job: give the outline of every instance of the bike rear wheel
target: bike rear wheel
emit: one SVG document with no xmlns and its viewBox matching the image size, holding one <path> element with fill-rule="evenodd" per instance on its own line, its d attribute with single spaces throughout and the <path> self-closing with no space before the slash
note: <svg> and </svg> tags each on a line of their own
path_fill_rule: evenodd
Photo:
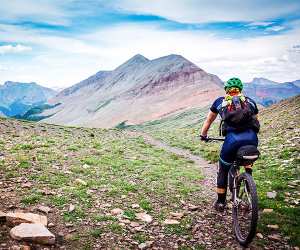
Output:
<svg viewBox="0 0 300 250">
<path fill-rule="evenodd" d="M 253 239 L 255 237 L 258 218 L 258 200 L 255 182 L 252 177 L 249 173 L 244 173 L 237 177 L 236 186 L 236 196 L 234 200 L 232 216 L 233 218 L 233 227 L 235 235 L 237 240 L 242 246 L 246 247 Z"/>
</svg>

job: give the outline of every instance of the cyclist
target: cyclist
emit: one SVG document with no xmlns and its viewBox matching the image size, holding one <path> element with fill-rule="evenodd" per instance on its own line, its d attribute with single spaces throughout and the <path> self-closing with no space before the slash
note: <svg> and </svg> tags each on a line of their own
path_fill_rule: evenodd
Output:
<svg viewBox="0 0 300 250">
<path fill-rule="evenodd" d="M 238 148 L 245 145 L 258 145 L 258 141 L 257 134 L 259 130 L 259 124 L 257 119 L 258 109 L 256 103 L 248 97 L 246 97 L 242 94 L 243 84 L 239 78 L 231 78 L 223 85 L 226 93 L 225 97 L 220 97 L 216 99 L 212 105 L 202 128 L 200 137 L 202 141 L 207 141 L 207 134 L 210 127 L 213 122 L 219 114 L 224 122 L 222 129 L 222 134 L 225 138 L 220 154 L 217 181 L 217 199 L 213 207 L 218 211 L 223 211 L 226 205 L 226 198 L 228 175 L 229 170 L 235 158 Z M 243 118 L 247 117 L 246 122 L 239 124 L 232 123 L 226 118 L 234 119 L 233 117 L 240 114 L 233 113 L 224 119 L 229 112 L 229 106 L 230 108 L 237 99 L 242 107 L 248 106 L 248 111 L 241 109 Z M 238 110 L 235 106 L 233 110 Z M 250 168 L 253 166 L 248 166 L 246 167 Z M 247 102 L 247 105 L 242 104 Z"/>
</svg>

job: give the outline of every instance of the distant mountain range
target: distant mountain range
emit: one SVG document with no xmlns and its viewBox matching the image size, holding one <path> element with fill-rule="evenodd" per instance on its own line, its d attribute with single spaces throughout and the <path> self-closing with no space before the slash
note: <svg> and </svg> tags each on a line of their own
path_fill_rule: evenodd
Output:
<svg viewBox="0 0 300 250">
<path fill-rule="evenodd" d="M 112 71 L 100 71 L 86 79 L 68 88 L 64 89 L 58 93 L 51 89 L 45 88 L 35 83 L 24 83 L 6 82 L 0 89 L 0 116 L 12 116 L 19 118 L 34 120 L 43 120 L 47 122 L 66 125 L 75 125 L 93 127 L 113 127 L 122 124 L 139 124 L 147 121 L 156 120 L 194 108 L 202 108 L 211 104 L 215 97 L 224 95 L 223 82 L 215 75 L 206 72 L 180 55 L 170 55 L 150 60 L 139 54 L 133 57 Z M 254 78 L 251 82 L 244 84 L 244 92 L 258 103 L 264 106 L 268 106 L 283 99 L 300 94 L 300 80 L 292 82 L 280 83 L 274 82 L 264 78 Z"/>
<path fill-rule="evenodd" d="M 35 83 L 25 83 L 6 81 L 4 85 L 0 85 L 0 116 L 7 116 L 12 117 L 18 115 L 23 115 L 34 106 L 44 104 L 50 98 L 54 96 L 57 92 L 51 89 L 42 86 Z"/>
<path fill-rule="evenodd" d="M 263 78 L 255 78 L 249 83 L 244 84 L 244 91 L 248 96 L 252 98 L 258 103 L 264 106 L 268 106 L 275 103 L 279 102 L 279 101 L 290 97 L 295 96 L 300 94 L 300 80 L 292 82 L 279 83 Z"/>
</svg>

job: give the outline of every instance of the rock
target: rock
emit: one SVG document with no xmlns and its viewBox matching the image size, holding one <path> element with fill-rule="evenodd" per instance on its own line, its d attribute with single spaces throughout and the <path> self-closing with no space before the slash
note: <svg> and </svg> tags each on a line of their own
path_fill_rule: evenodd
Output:
<svg viewBox="0 0 300 250">
<path fill-rule="evenodd" d="M 49 207 L 40 205 L 40 206 L 37 207 L 37 210 L 44 213 L 49 214 L 47 213 L 51 212 L 51 208 Z"/>
<path fill-rule="evenodd" d="M 21 186 L 23 188 L 30 188 L 34 185 L 32 183 L 28 182 L 24 183 L 22 183 Z"/>
<path fill-rule="evenodd" d="M 131 222 L 130 225 L 132 227 L 136 227 L 140 226 L 140 224 L 136 222 Z"/>
<path fill-rule="evenodd" d="M 49 245 L 55 244 L 55 237 L 47 228 L 40 224 L 33 224 L 23 223 L 15 227 L 10 230 L 10 235 L 13 239 L 20 240 L 28 241 L 36 243 L 45 244 L 51 244 Z"/>
<path fill-rule="evenodd" d="M 86 169 L 90 167 L 88 164 L 85 164 L 81 167 L 85 169 Z"/>
<path fill-rule="evenodd" d="M 280 228 L 279 227 L 278 225 L 267 225 L 268 228 L 276 230 Z"/>
<path fill-rule="evenodd" d="M 112 209 L 111 212 L 112 215 L 118 215 L 123 214 L 123 210 L 119 208 L 114 208 L 116 209 Z"/>
<path fill-rule="evenodd" d="M 273 211 L 273 209 L 263 209 L 263 213 L 272 213 Z"/>
<path fill-rule="evenodd" d="M 142 243 L 138 245 L 138 248 L 142 250 L 147 248 L 147 244 L 146 243 Z"/>
<path fill-rule="evenodd" d="M 48 226 L 48 228 L 55 227 L 55 224 L 53 223 L 49 223 Z"/>
<path fill-rule="evenodd" d="M 270 235 L 267 237 L 271 240 L 277 241 L 281 241 L 281 236 L 278 234 L 272 234 L 274 235 Z"/>
<path fill-rule="evenodd" d="M 138 247 L 140 249 L 145 249 L 151 247 L 153 245 L 153 241 L 146 241 L 146 242 L 139 244 Z"/>
<path fill-rule="evenodd" d="M 5 222 L 6 220 L 6 213 L 5 213 L 1 211 L 0 212 L 0 222 Z"/>
<path fill-rule="evenodd" d="M 71 223 L 67 223 L 64 225 L 68 228 L 73 227 L 73 224 Z"/>
<path fill-rule="evenodd" d="M 41 215 L 30 213 L 15 212 L 13 213 L 7 213 L 6 216 L 6 220 L 8 225 L 14 226 L 18 225 L 22 223 L 29 223 L 40 224 L 46 226 L 47 226 L 47 217 L 43 215 Z"/>
<path fill-rule="evenodd" d="M 166 219 L 163 223 L 167 225 L 174 225 L 179 224 L 181 223 L 177 220 L 171 219 Z"/>
<path fill-rule="evenodd" d="M 138 205 L 140 204 L 133 204 L 130 206 L 134 209 L 141 207 Z"/>
<path fill-rule="evenodd" d="M 188 210 L 191 211 L 195 211 L 199 209 L 201 207 L 199 206 L 198 206 L 190 204 L 188 207 Z"/>
<path fill-rule="evenodd" d="M 273 192 L 267 192 L 267 197 L 271 199 L 272 199 L 276 198 L 277 194 L 277 192 L 275 191 L 271 191 Z"/>
<path fill-rule="evenodd" d="M 78 184 L 86 186 L 88 184 L 86 182 L 79 178 L 77 178 L 76 180 L 75 178 L 75 183 Z"/>
<path fill-rule="evenodd" d="M 75 205 L 71 204 L 69 206 L 68 212 L 70 212 L 70 213 L 74 211 L 75 209 Z"/>
<path fill-rule="evenodd" d="M 261 239 L 263 239 L 263 235 L 261 233 L 257 233 L 256 236 Z"/>
<path fill-rule="evenodd" d="M 181 219 L 184 215 L 183 213 L 174 212 L 170 212 L 170 215 L 175 218 L 177 219 Z"/>
<path fill-rule="evenodd" d="M 151 223 L 153 219 L 151 215 L 148 215 L 148 214 L 144 212 L 145 213 L 138 213 L 136 214 L 136 218 L 142 221 L 149 223 Z"/>
<path fill-rule="evenodd" d="M 21 250 L 21 247 L 16 245 L 14 245 L 10 247 L 10 250 Z"/>
</svg>

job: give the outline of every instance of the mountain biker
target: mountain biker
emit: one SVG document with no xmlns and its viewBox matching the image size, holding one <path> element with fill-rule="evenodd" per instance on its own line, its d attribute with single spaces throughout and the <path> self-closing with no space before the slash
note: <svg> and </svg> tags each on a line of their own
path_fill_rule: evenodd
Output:
<svg viewBox="0 0 300 250">
<path fill-rule="evenodd" d="M 230 123 L 226 118 L 222 130 L 222 134 L 225 138 L 220 154 L 217 181 L 217 199 L 213 207 L 218 211 L 223 211 L 226 205 L 226 197 L 228 177 L 228 173 L 231 166 L 235 159 L 236 153 L 239 147 L 246 145 L 258 145 L 258 141 L 257 134 L 259 130 L 259 123 L 257 119 L 258 109 L 256 104 L 250 97 L 246 97 L 242 94 L 243 84 L 239 78 L 231 78 L 223 85 L 226 93 L 225 97 L 220 97 L 216 99 L 212 105 L 205 121 L 202 127 L 200 137 L 202 141 L 208 141 L 207 133 L 211 125 L 219 113 L 224 122 L 225 110 L 228 114 L 228 107 L 231 107 L 232 103 L 237 100 L 245 107 L 243 103 L 247 102 L 248 112 L 243 111 L 242 116 L 247 116 L 251 117 L 245 122 L 240 124 Z M 251 169 L 252 166 L 246 166 Z M 235 113 L 230 118 L 234 117 Z M 234 110 L 238 110 L 235 107 Z"/>
</svg>

